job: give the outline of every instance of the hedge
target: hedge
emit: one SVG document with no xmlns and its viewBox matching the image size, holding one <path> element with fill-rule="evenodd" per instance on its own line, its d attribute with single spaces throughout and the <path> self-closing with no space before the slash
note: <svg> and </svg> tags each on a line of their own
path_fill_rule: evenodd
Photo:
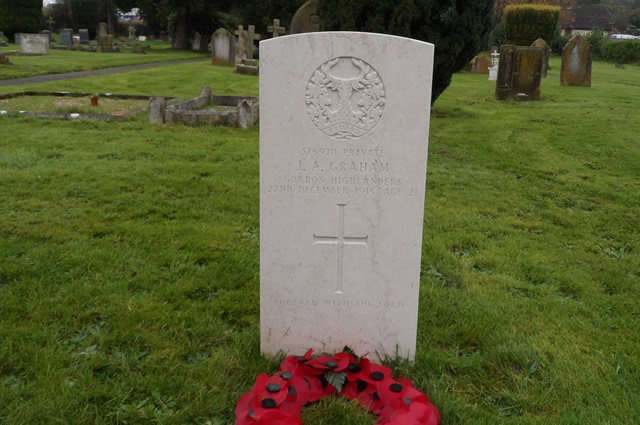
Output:
<svg viewBox="0 0 640 425">
<path fill-rule="evenodd" d="M 600 50 L 601 56 L 604 60 L 617 63 L 629 63 L 640 62 L 640 40 L 605 40 L 600 45 Z"/>
<path fill-rule="evenodd" d="M 504 16 L 506 44 L 521 46 L 530 46 L 536 39 L 541 38 L 551 45 L 554 38 L 554 33 L 559 20 L 560 12 L 560 8 L 555 6 L 535 5 L 510 5 L 505 8 Z"/>
<path fill-rule="evenodd" d="M 0 0 L 0 30 L 4 31 L 5 35 L 12 40 L 14 39 L 14 34 L 22 32 L 29 33 L 38 33 L 42 28 L 42 23 L 43 19 L 42 10 L 43 4 L 42 0 Z"/>
</svg>

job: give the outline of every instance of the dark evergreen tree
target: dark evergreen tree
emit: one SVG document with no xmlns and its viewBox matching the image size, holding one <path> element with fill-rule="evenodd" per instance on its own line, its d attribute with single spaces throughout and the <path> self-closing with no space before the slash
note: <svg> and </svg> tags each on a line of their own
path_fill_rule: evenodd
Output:
<svg viewBox="0 0 640 425">
<path fill-rule="evenodd" d="M 489 33 L 493 25 L 494 0 L 319 0 L 318 9 L 322 30 L 347 30 L 373 32 L 398 35 L 429 42 L 435 44 L 435 57 L 432 96 L 432 104 L 451 82 L 452 74 L 461 70 L 486 44 Z"/>
<path fill-rule="evenodd" d="M 26 33 L 36 33 L 43 29 L 43 18 L 42 9 L 43 5 L 42 0 L 0 0 L 0 28 L 9 39 L 13 40 L 15 33 L 25 32 Z"/>
</svg>

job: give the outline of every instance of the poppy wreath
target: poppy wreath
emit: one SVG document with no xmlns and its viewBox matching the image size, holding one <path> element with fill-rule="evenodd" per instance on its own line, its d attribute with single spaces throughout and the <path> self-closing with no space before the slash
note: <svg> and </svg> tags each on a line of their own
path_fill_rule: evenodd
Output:
<svg viewBox="0 0 640 425">
<path fill-rule="evenodd" d="M 280 366 L 280 372 L 272 376 L 260 374 L 250 392 L 243 394 L 239 399 L 236 408 L 236 425 L 302 425 L 302 420 L 298 417 L 303 407 L 325 396 L 340 394 L 351 400 L 356 400 L 367 410 L 379 416 L 379 425 L 437 425 L 441 422 L 439 412 L 424 393 L 414 388 L 411 381 L 405 378 L 392 378 L 391 369 L 371 362 L 367 358 L 357 356 L 346 347 L 343 351 L 332 356 L 324 355 L 314 357 L 311 349 L 303 356 L 287 356 Z"/>
</svg>

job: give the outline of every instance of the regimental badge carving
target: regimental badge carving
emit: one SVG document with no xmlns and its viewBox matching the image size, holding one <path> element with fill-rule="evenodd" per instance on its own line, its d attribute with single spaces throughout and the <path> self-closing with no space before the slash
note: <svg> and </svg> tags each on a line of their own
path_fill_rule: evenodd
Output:
<svg viewBox="0 0 640 425">
<path fill-rule="evenodd" d="M 364 135 L 374 128 L 383 115 L 385 103 L 385 92 L 382 80 L 374 68 L 362 60 L 350 57 L 339 57 L 323 63 L 313 74 L 307 85 L 305 99 L 308 114 L 315 126 L 325 134 L 336 139 L 353 139 Z"/>
</svg>

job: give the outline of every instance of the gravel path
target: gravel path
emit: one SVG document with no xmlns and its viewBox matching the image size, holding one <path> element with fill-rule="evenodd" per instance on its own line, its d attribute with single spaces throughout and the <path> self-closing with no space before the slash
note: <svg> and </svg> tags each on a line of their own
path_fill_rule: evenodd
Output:
<svg viewBox="0 0 640 425">
<path fill-rule="evenodd" d="M 126 66 L 114 67 L 101 69 L 55 74 L 51 74 L 5 80 L 0 80 L 0 87 L 7 86 L 24 85 L 28 84 L 53 81 L 78 78 L 130 71 L 154 67 L 211 60 L 208 58 L 198 58 L 192 59 L 174 61 L 159 62 Z"/>
</svg>

